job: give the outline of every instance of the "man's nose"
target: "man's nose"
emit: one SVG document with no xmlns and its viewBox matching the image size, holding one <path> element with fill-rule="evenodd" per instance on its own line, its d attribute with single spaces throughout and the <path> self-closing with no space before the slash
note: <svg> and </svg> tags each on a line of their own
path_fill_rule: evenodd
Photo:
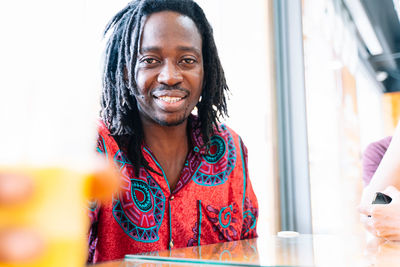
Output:
<svg viewBox="0 0 400 267">
<path fill-rule="evenodd" d="M 163 65 L 161 70 L 158 76 L 158 82 L 161 84 L 165 84 L 171 86 L 176 85 L 182 82 L 183 81 L 183 77 L 181 72 L 178 66 L 172 62 L 171 62 L 166 61 Z"/>
</svg>

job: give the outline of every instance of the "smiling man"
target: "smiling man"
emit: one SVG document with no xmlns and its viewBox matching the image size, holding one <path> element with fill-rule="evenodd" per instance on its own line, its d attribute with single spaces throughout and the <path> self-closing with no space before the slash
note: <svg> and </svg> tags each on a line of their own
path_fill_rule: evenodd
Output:
<svg viewBox="0 0 400 267">
<path fill-rule="evenodd" d="M 130 254 L 214 243 L 256 237 L 256 226 L 258 214 L 258 205 L 247 172 L 247 150 L 238 135 L 225 125 L 218 123 L 219 117 L 227 114 L 225 94 L 228 89 L 215 45 L 212 30 L 202 10 L 195 2 L 188 0 L 144 0 L 131 2 L 112 19 L 106 29 L 109 39 L 106 47 L 102 99 L 102 124 L 99 130 L 98 150 L 115 163 L 120 170 L 122 182 L 120 192 L 114 196 L 112 203 L 98 203 L 92 207 L 90 215 L 92 220 L 89 261 L 94 262 L 121 258 L 126 254 Z"/>
</svg>

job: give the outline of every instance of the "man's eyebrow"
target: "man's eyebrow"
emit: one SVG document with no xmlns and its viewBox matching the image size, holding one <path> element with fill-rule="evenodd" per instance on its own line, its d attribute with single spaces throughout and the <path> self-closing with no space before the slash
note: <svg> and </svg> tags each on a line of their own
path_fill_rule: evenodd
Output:
<svg viewBox="0 0 400 267">
<path fill-rule="evenodd" d="M 201 50 L 195 47 L 189 46 L 179 46 L 178 45 L 177 50 L 181 51 L 192 52 L 199 56 L 201 55 Z M 157 46 L 149 46 L 147 47 L 141 47 L 140 52 L 140 53 L 155 52 L 160 52 L 161 50 L 161 48 Z"/>
<path fill-rule="evenodd" d="M 194 52 L 195 53 L 199 56 L 201 55 L 201 52 L 198 48 L 190 46 L 178 46 L 178 50 L 190 52 Z"/>
<path fill-rule="evenodd" d="M 160 47 L 154 46 L 149 46 L 147 47 L 141 47 L 140 49 L 140 53 L 153 52 L 158 52 L 162 49 Z"/>
</svg>

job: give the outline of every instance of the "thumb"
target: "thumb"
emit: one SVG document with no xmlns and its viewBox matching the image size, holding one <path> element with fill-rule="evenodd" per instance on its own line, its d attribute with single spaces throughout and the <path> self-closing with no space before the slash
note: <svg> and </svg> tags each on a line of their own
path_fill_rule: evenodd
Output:
<svg viewBox="0 0 400 267">
<path fill-rule="evenodd" d="M 362 214 L 369 215 L 370 213 L 370 206 L 372 205 L 368 205 L 360 204 L 357 208 L 358 212 Z"/>
</svg>

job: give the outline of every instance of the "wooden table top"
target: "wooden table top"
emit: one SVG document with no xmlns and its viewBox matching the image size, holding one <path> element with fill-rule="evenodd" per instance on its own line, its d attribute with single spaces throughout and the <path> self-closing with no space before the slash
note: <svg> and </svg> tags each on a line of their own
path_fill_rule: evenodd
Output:
<svg viewBox="0 0 400 267">
<path fill-rule="evenodd" d="M 301 235 L 297 237 L 285 238 L 274 236 L 262 238 L 221 243 L 216 244 L 146 253 L 142 255 L 134 255 L 128 256 L 123 260 L 94 265 L 98 267 L 168 266 L 208 266 L 212 265 L 239 266 L 356 266 L 383 266 L 387 267 L 394 266 L 400 266 L 400 242 L 391 242 L 374 239 L 368 240 L 366 236 Z"/>
</svg>

